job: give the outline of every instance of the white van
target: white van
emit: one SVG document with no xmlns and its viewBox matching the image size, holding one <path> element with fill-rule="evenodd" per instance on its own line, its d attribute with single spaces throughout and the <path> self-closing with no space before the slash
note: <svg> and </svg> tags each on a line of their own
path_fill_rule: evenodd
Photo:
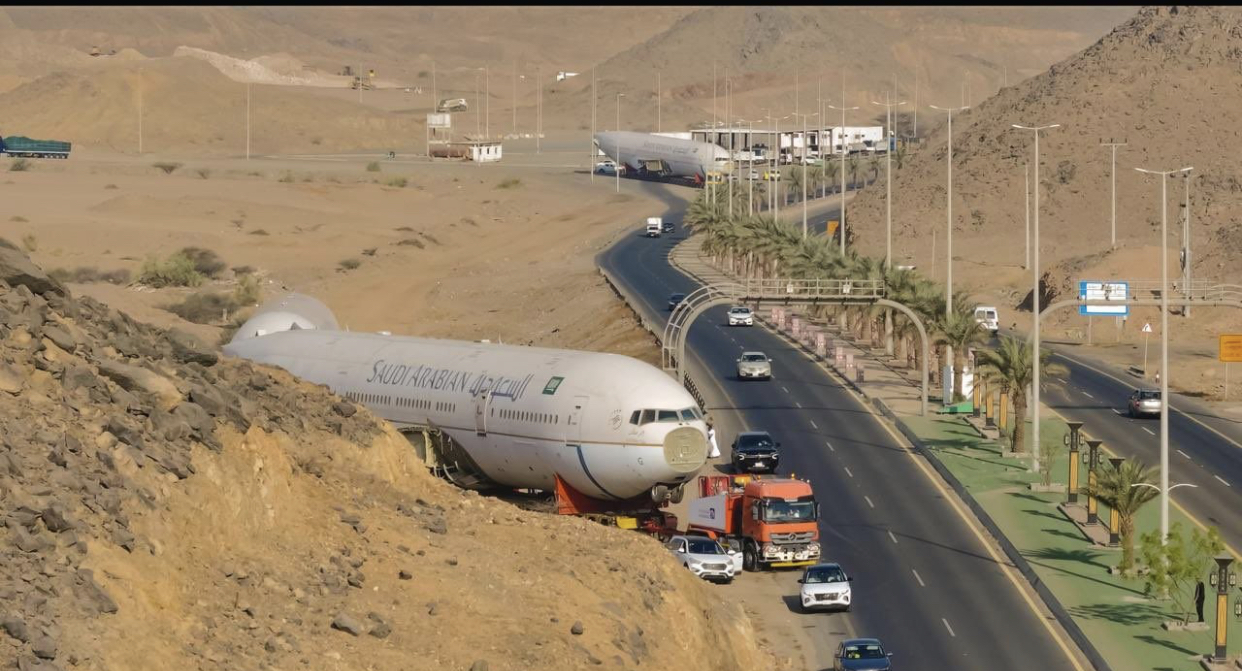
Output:
<svg viewBox="0 0 1242 671">
<path fill-rule="evenodd" d="M 660 237 L 663 231 L 663 223 L 661 217 L 648 217 L 646 221 L 646 236 L 651 237 Z"/>
<path fill-rule="evenodd" d="M 997 335 L 999 328 L 999 324 L 997 308 L 988 306 L 980 306 L 975 308 L 975 317 L 977 322 L 990 331 L 992 335 Z"/>
</svg>

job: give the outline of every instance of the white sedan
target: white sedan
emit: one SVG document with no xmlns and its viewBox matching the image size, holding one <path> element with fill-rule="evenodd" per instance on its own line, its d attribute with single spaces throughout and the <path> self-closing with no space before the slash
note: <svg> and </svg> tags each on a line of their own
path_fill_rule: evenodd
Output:
<svg viewBox="0 0 1242 671">
<path fill-rule="evenodd" d="M 853 579 L 846 575 L 838 563 L 820 563 L 806 568 L 803 577 L 797 581 L 801 584 L 800 597 L 801 607 L 804 612 L 819 609 L 833 609 L 849 611 L 852 598 L 851 583 Z"/>
<path fill-rule="evenodd" d="M 754 316 L 753 312 L 750 308 L 742 306 L 736 306 L 729 309 L 728 314 L 728 325 L 733 326 L 743 325 L 746 326 L 754 326 Z"/>
</svg>

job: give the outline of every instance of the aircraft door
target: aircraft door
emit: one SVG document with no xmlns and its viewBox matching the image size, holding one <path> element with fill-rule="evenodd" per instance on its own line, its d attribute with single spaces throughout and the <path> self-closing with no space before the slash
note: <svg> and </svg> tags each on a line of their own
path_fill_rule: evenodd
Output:
<svg viewBox="0 0 1242 671">
<path fill-rule="evenodd" d="M 569 418 L 566 429 L 566 442 L 580 445 L 582 438 L 582 423 L 589 397 L 585 396 L 574 396 L 574 406 Z"/>
<path fill-rule="evenodd" d="M 490 409 L 491 390 L 482 390 L 475 394 L 475 411 L 476 435 L 483 436 L 487 436 L 487 415 Z"/>
</svg>

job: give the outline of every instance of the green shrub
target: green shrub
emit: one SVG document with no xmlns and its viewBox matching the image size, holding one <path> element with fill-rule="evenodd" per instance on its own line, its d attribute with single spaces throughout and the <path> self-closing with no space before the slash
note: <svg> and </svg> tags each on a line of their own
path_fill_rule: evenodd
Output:
<svg viewBox="0 0 1242 671">
<path fill-rule="evenodd" d="M 396 244 L 400 246 L 415 246 L 420 249 L 424 249 L 425 247 L 424 243 L 420 240 L 413 238 L 399 240 Z"/>
<path fill-rule="evenodd" d="M 402 226 L 394 229 L 394 230 L 404 232 L 412 232 L 415 230 L 411 227 L 407 226 Z"/>
<path fill-rule="evenodd" d="M 144 260 L 139 272 L 138 283 L 157 288 L 174 286 L 187 287 L 195 287 L 201 285 L 205 279 L 203 275 L 195 269 L 194 261 L 183 254 L 176 253 L 161 261 L 157 256 L 151 256 Z"/>
<path fill-rule="evenodd" d="M 392 187 L 403 188 L 408 185 L 408 179 L 405 177 L 395 177 L 387 181 L 387 185 Z"/>
<path fill-rule="evenodd" d="M 239 278 L 237 287 L 234 291 L 233 296 L 234 302 L 239 306 L 247 306 L 257 304 L 261 297 L 261 287 L 257 278 L 249 273 Z"/>
<path fill-rule="evenodd" d="M 227 266 L 214 251 L 197 247 L 189 246 L 181 249 L 178 253 L 187 257 L 193 262 L 196 271 L 209 278 L 216 278 Z"/>
<path fill-rule="evenodd" d="M 240 276 L 252 274 L 255 270 L 252 266 L 246 265 L 234 267 L 233 266 L 232 270 L 236 276 L 240 277 Z"/>
<path fill-rule="evenodd" d="M 106 185 L 103 188 L 106 190 L 115 190 L 119 188 L 116 184 L 111 183 Z"/>
<path fill-rule="evenodd" d="M 32 166 L 31 162 L 24 158 L 18 158 L 13 160 L 9 167 L 9 171 L 14 172 L 22 172 L 30 170 Z"/>
<path fill-rule="evenodd" d="M 296 180 L 291 172 L 287 172 L 281 177 L 277 180 L 282 183 L 292 183 Z"/>
<path fill-rule="evenodd" d="M 207 168 L 200 168 L 195 171 L 198 176 L 203 179 L 208 179 L 210 176 L 212 171 Z"/>
<path fill-rule="evenodd" d="M 366 171 L 371 172 L 378 172 L 381 170 L 379 162 L 373 161 L 368 163 L 366 167 Z"/>
<path fill-rule="evenodd" d="M 376 252 L 377 252 L 377 248 L 367 248 L 362 251 L 363 256 L 375 256 Z"/>
<path fill-rule="evenodd" d="M 233 296 L 218 292 L 197 292 L 187 297 L 179 303 L 163 306 L 164 309 L 188 321 L 199 324 L 210 324 L 219 322 L 227 319 L 227 315 L 235 311 L 238 305 Z"/>
<path fill-rule="evenodd" d="M 163 171 L 166 174 L 171 174 L 181 167 L 182 167 L 182 163 L 168 162 L 157 162 L 151 165 L 156 168 Z"/>
<path fill-rule="evenodd" d="M 31 234 L 27 234 L 22 236 L 22 245 L 26 252 L 31 253 L 36 251 L 38 246 L 37 236 Z"/>
<path fill-rule="evenodd" d="M 250 235 L 265 236 L 271 235 L 265 229 L 256 229 L 249 232 Z"/>
<path fill-rule="evenodd" d="M 361 266 L 361 261 L 351 258 L 342 260 L 339 263 L 340 268 L 346 270 L 352 270 L 356 269 Z"/>
<path fill-rule="evenodd" d="M 496 188 L 503 189 L 510 189 L 515 188 L 521 186 L 521 180 L 516 178 L 511 178 L 503 181 L 497 184 Z"/>
<path fill-rule="evenodd" d="M 15 215 L 10 218 L 10 222 L 22 223 L 26 223 L 30 220 L 24 217 L 19 215 Z"/>
</svg>

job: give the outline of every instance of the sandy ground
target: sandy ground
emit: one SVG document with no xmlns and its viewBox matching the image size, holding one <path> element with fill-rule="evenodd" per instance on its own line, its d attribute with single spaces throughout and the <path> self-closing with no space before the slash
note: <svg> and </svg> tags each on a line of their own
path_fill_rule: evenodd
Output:
<svg viewBox="0 0 1242 671">
<path fill-rule="evenodd" d="M 33 258 L 47 268 L 93 266 L 105 271 L 124 267 L 136 275 L 143 259 L 193 245 L 215 251 L 230 267 L 251 266 L 262 279 L 267 298 L 292 289 L 322 298 L 348 328 L 461 339 L 487 339 L 625 353 L 654 361 L 651 340 L 617 302 L 594 268 L 593 254 L 620 232 L 639 229 L 632 213 L 647 209 L 646 201 L 627 183 L 621 194 L 565 167 L 584 157 L 551 151 L 515 156 L 505 165 L 427 163 L 414 159 L 382 160 L 379 173 L 366 171 L 375 155 L 331 156 L 316 159 L 182 160 L 184 165 L 169 176 L 139 158 L 102 155 L 64 162 L 38 162 L 31 172 L 8 173 L 0 186 L 9 216 L 0 226 L 11 241 L 31 240 Z M 153 323 L 183 327 L 215 341 L 218 325 L 192 325 L 159 308 L 192 291 L 88 283 L 72 287 Z M 227 291 L 235 283 L 227 270 L 224 278 L 202 289 Z M 353 258 L 361 264 L 346 271 L 339 263 Z"/>
</svg>

